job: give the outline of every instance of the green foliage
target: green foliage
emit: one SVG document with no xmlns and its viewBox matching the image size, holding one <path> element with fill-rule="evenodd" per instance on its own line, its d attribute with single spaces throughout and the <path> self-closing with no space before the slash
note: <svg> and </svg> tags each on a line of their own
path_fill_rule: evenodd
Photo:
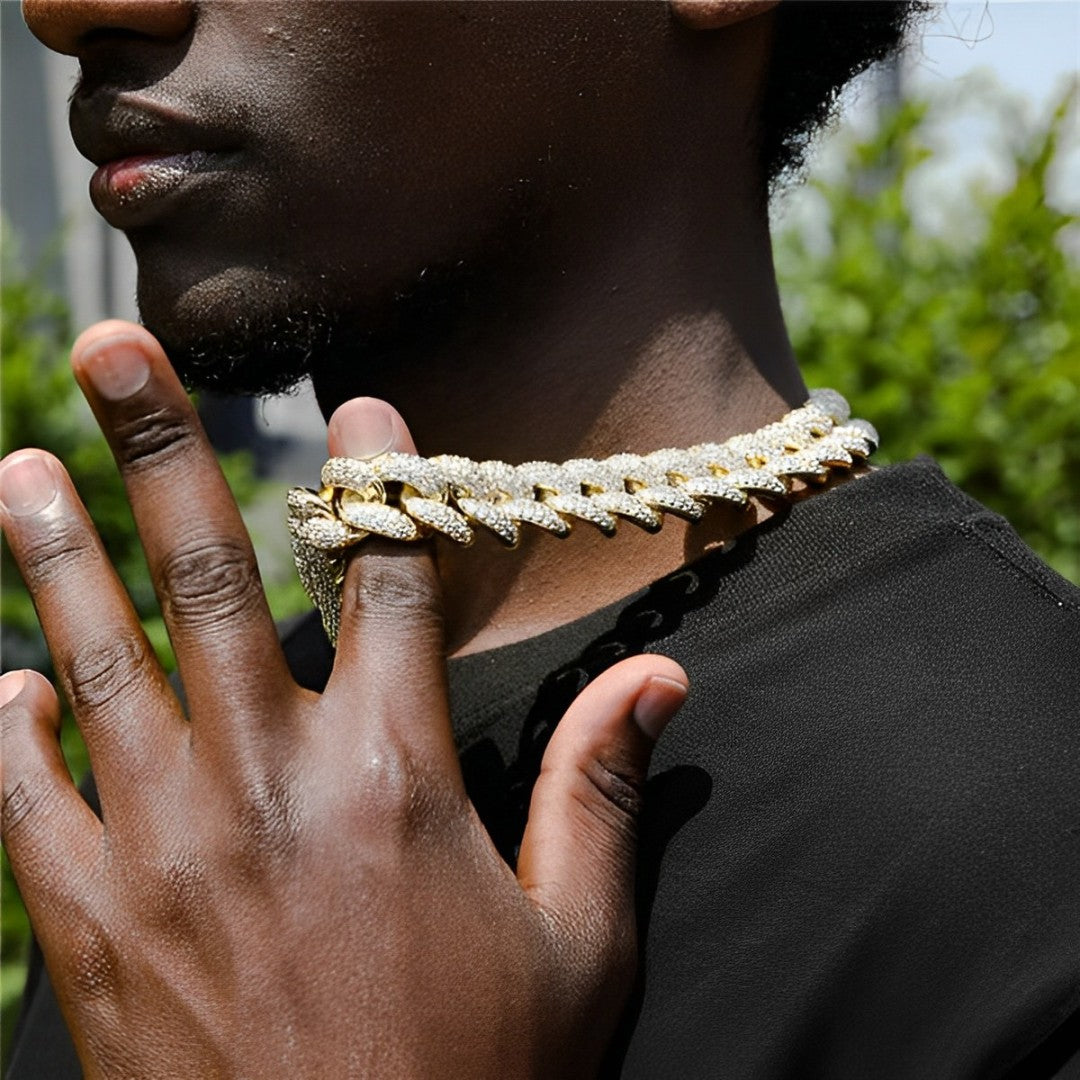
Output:
<svg viewBox="0 0 1080 1080">
<path fill-rule="evenodd" d="M 68 363 L 71 335 L 63 303 L 46 291 L 32 275 L 20 274 L 5 250 L 2 295 L 3 328 L 0 340 L 3 382 L 1 449 L 4 454 L 28 445 L 47 449 L 61 459 L 89 506 L 106 549 L 129 590 L 132 600 L 162 663 L 171 671 L 175 665 L 120 477 L 107 446 L 75 384 Z M 32 605 L 5 546 L 2 569 L 2 597 L 5 646 L 26 658 L 24 665 L 45 669 L 48 659 Z M 241 504 L 255 495 L 256 483 L 248 455 L 240 454 L 222 458 L 222 466 Z"/>
<path fill-rule="evenodd" d="M 934 232 L 919 222 L 909 193 L 929 156 L 926 141 L 944 108 L 971 108 L 970 96 L 950 103 L 909 102 L 883 121 L 870 139 L 843 141 L 841 179 L 810 181 L 828 213 L 825 243 L 805 226 L 781 226 L 776 241 L 777 262 L 793 344 L 810 386 L 834 386 L 851 399 L 855 413 L 872 419 L 882 437 L 881 463 L 931 453 L 958 486 L 1007 517 L 1032 547 L 1062 574 L 1080 582 L 1080 275 L 1065 240 L 1078 219 L 1050 204 L 1047 194 L 1063 133 L 1078 121 L 1068 113 L 1074 86 L 1045 123 L 1016 125 L 1011 102 L 979 85 L 979 109 L 995 113 L 1012 137 L 1004 153 L 1014 179 L 1004 190 L 937 191 L 957 226 Z"/>
<path fill-rule="evenodd" d="M 5 230 L 0 298 L 0 373 L 2 377 L 0 448 L 4 454 L 28 445 L 49 450 L 62 460 L 86 502 L 108 552 L 123 579 L 151 643 L 167 672 L 175 669 L 175 662 L 121 481 L 107 445 L 75 383 L 68 362 L 72 337 L 65 305 L 40 284 L 39 275 L 21 272 L 10 246 L 10 232 Z M 50 658 L 31 602 L 6 544 L 0 554 L 0 601 L 3 623 L 4 669 L 31 667 L 53 677 Z M 0 932 L 3 942 L 3 961 L 0 967 L 0 1038 L 7 1047 L 24 978 L 29 928 L 5 854 L 0 889 Z M 248 454 L 224 455 L 220 460 L 231 487 L 242 507 L 260 491 Z M 275 616 L 282 619 L 309 606 L 296 578 L 269 584 L 268 597 Z M 81 779 L 88 767 L 85 749 L 69 711 L 64 710 L 62 744 L 74 778 Z"/>
</svg>

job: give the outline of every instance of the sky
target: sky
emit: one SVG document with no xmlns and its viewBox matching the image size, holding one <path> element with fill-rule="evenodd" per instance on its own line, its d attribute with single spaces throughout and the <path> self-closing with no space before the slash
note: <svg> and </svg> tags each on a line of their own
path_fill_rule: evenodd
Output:
<svg viewBox="0 0 1080 1080">
<path fill-rule="evenodd" d="M 1080 64 L 1080 0 L 994 0 L 990 3 L 949 1 L 926 31 L 920 47 L 910 52 L 905 70 L 906 86 L 913 92 L 943 90 L 984 73 L 992 73 L 995 80 L 1027 101 L 1028 115 L 1043 115 L 1059 102 L 1070 86 L 1075 100 L 1078 95 Z M 995 145 L 1017 133 L 989 130 L 986 119 L 968 110 L 939 132 L 934 165 L 928 183 L 943 186 L 974 175 L 990 187 L 1012 184 L 1012 174 L 1002 170 L 1002 159 L 994 153 Z M 1049 198 L 1060 208 L 1080 213 L 1080 99 L 1074 101 L 1070 123 L 1049 183 Z"/>
<path fill-rule="evenodd" d="M 969 86 L 963 106 L 935 112 L 934 120 L 920 131 L 933 156 L 911 175 L 906 189 L 909 209 L 920 228 L 933 232 L 966 228 L 974 207 L 966 196 L 976 186 L 1003 191 L 1014 182 L 1011 154 L 1001 152 L 1025 133 L 1025 122 L 1046 114 L 1058 103 L 1070 84 L 1075 96 L 1080 65 L 1080 0 L 947 0 L 930 19 L 903 59 L 901 81 L 903 93 L 918 96 L 955 96 Z M 825 134 L 810 159 L 810 174 L 837 181 L 847 166 L 843 147 L 845 127 L 866 136 L 876 123 L 879 105 L 893 84 L 873 70 L 846 90 L 841 127 Z M 1048 182 L 1049 199 L 1058 208 L 1080 214 L 1080 103 L 1078 99 Z M 812 242 L 826 242 L 827 223 L 821 198 L 809 185 L 787 189 L 771 206 L 774 223 L 798 224 Z M 981 80 L 992 80 L 1014 99 L 1006 123 L 993 103 L 1001 98 Z"/>
<path fill-rule="evenodd" d="M 914 87 L 930 86 L 955 79 L 979 67 L 991 67 L 1002 82 L 1029 96 L 1035 104 L 1045 103 L 1064 78 L 1080 69 L 1080 0 L 992 0 L 988 3 L 950 0 L 926 29 L 921 48 L 914 50 L 906 72 Z"/>
</svg>

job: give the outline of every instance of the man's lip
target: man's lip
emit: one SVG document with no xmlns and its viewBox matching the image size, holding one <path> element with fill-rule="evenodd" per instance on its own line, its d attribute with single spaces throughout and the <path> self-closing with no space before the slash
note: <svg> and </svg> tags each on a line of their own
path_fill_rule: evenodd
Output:
<svg viewBox="0 0 1080 1080">
<path fill-rule="evenodd" d="M 235 149 L 241 144 L 235 132 L 190 115 L 172 105 L 124 92 L 115 92 L 103 89 L 87 94 L 76 92 L 70 107 L 70 126 L 77 150 L 100 168 L 124 159 L 180 154 L 190 152 Z"/>
<path fill-rule="evenodd" d="M 126 156 L 105 163 L 96 170 L 90 182 L 91 199 L 99 213 L 114 227 L 128 229 L 147 224 L 165 210 L 169 202 L 183 190 L 228 167 L 232 155 L 216 151 L 195 150 L 151 153 Z"/>
<path fill-rule="evenodd" d="M 184 171 L 193 171 L 206 155 L 201 152 L 159 153 L 134 155 L 109 162 L 103 165 L 95 172 L 92 185 L 95 189 L 114 198 L 126 198 L 136 193 L 140 185 L 165 173 L 171 174 Z"/>
</svg>

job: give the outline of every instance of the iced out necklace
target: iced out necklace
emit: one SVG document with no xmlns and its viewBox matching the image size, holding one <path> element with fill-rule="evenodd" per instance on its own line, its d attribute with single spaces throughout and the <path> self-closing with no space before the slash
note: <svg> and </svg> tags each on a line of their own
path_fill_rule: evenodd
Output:
<svg viewBox="0 0 1080 1080">
<path fill-rule="evenodd" d="M 472 543 L 477 529 L 489 530 L 510 548 L 518 543 L 523 525 L 533 526 L 565 539 L 576 521 L 586 521 L 611 537 L 621 517 L 650 532 L 658 531 L 669 513 L 696 523 L 714 502 L 744 507 L 751 493 L 780 499 L 789 495 L 794 478 L 824 482 L 833 470 L 846 469 L 869 456 L 879 443 L 877 432 L 867 420 L 849 419 L 849 404 L 836 390 L 813 390 L 806 404 L 756 431 L 684 449 L 662 449 L 643 455 L 621 453 L 602 460 L 575 459 L 559 464 L 536 461 L 518 465 L 446 455 L 429 458 L 390 451 L 369 459 L 330 458 L 323 467 L 319 491 L 296 487 L 288 493 L 288 525 L 298 572 L 307 593 L 318 608 L 331 643 L 337 640 L 346 550 L 371 535 L 409 542 L 438 534 L 464 546 Z"/>
</svg>

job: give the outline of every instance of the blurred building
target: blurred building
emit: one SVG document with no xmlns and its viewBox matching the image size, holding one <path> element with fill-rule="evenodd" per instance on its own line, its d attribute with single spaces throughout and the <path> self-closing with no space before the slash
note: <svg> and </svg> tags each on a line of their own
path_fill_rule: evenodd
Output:
<svg viewBox="0 0 1080 1080">
<path fill-rule="evenodd" d="M 8 242 L 16 241 L 24 268 L 44 267 L 47 282 L 64 295 L 69 304 L 74 325 L 81 326 L 108 316 L 135 318 L 135 266 L 124 238 L 106 225 L 90 207 L 86 188 L 94 167 L 75 151 L 67 126 L 67 100 L 78 72 L 75 60 L 49 52 L 38 44 L 23 24 L 19 3 L 0 1 L 0 104 L 3 108 L 0 153 L 0 196 Z"/>
</svg>

